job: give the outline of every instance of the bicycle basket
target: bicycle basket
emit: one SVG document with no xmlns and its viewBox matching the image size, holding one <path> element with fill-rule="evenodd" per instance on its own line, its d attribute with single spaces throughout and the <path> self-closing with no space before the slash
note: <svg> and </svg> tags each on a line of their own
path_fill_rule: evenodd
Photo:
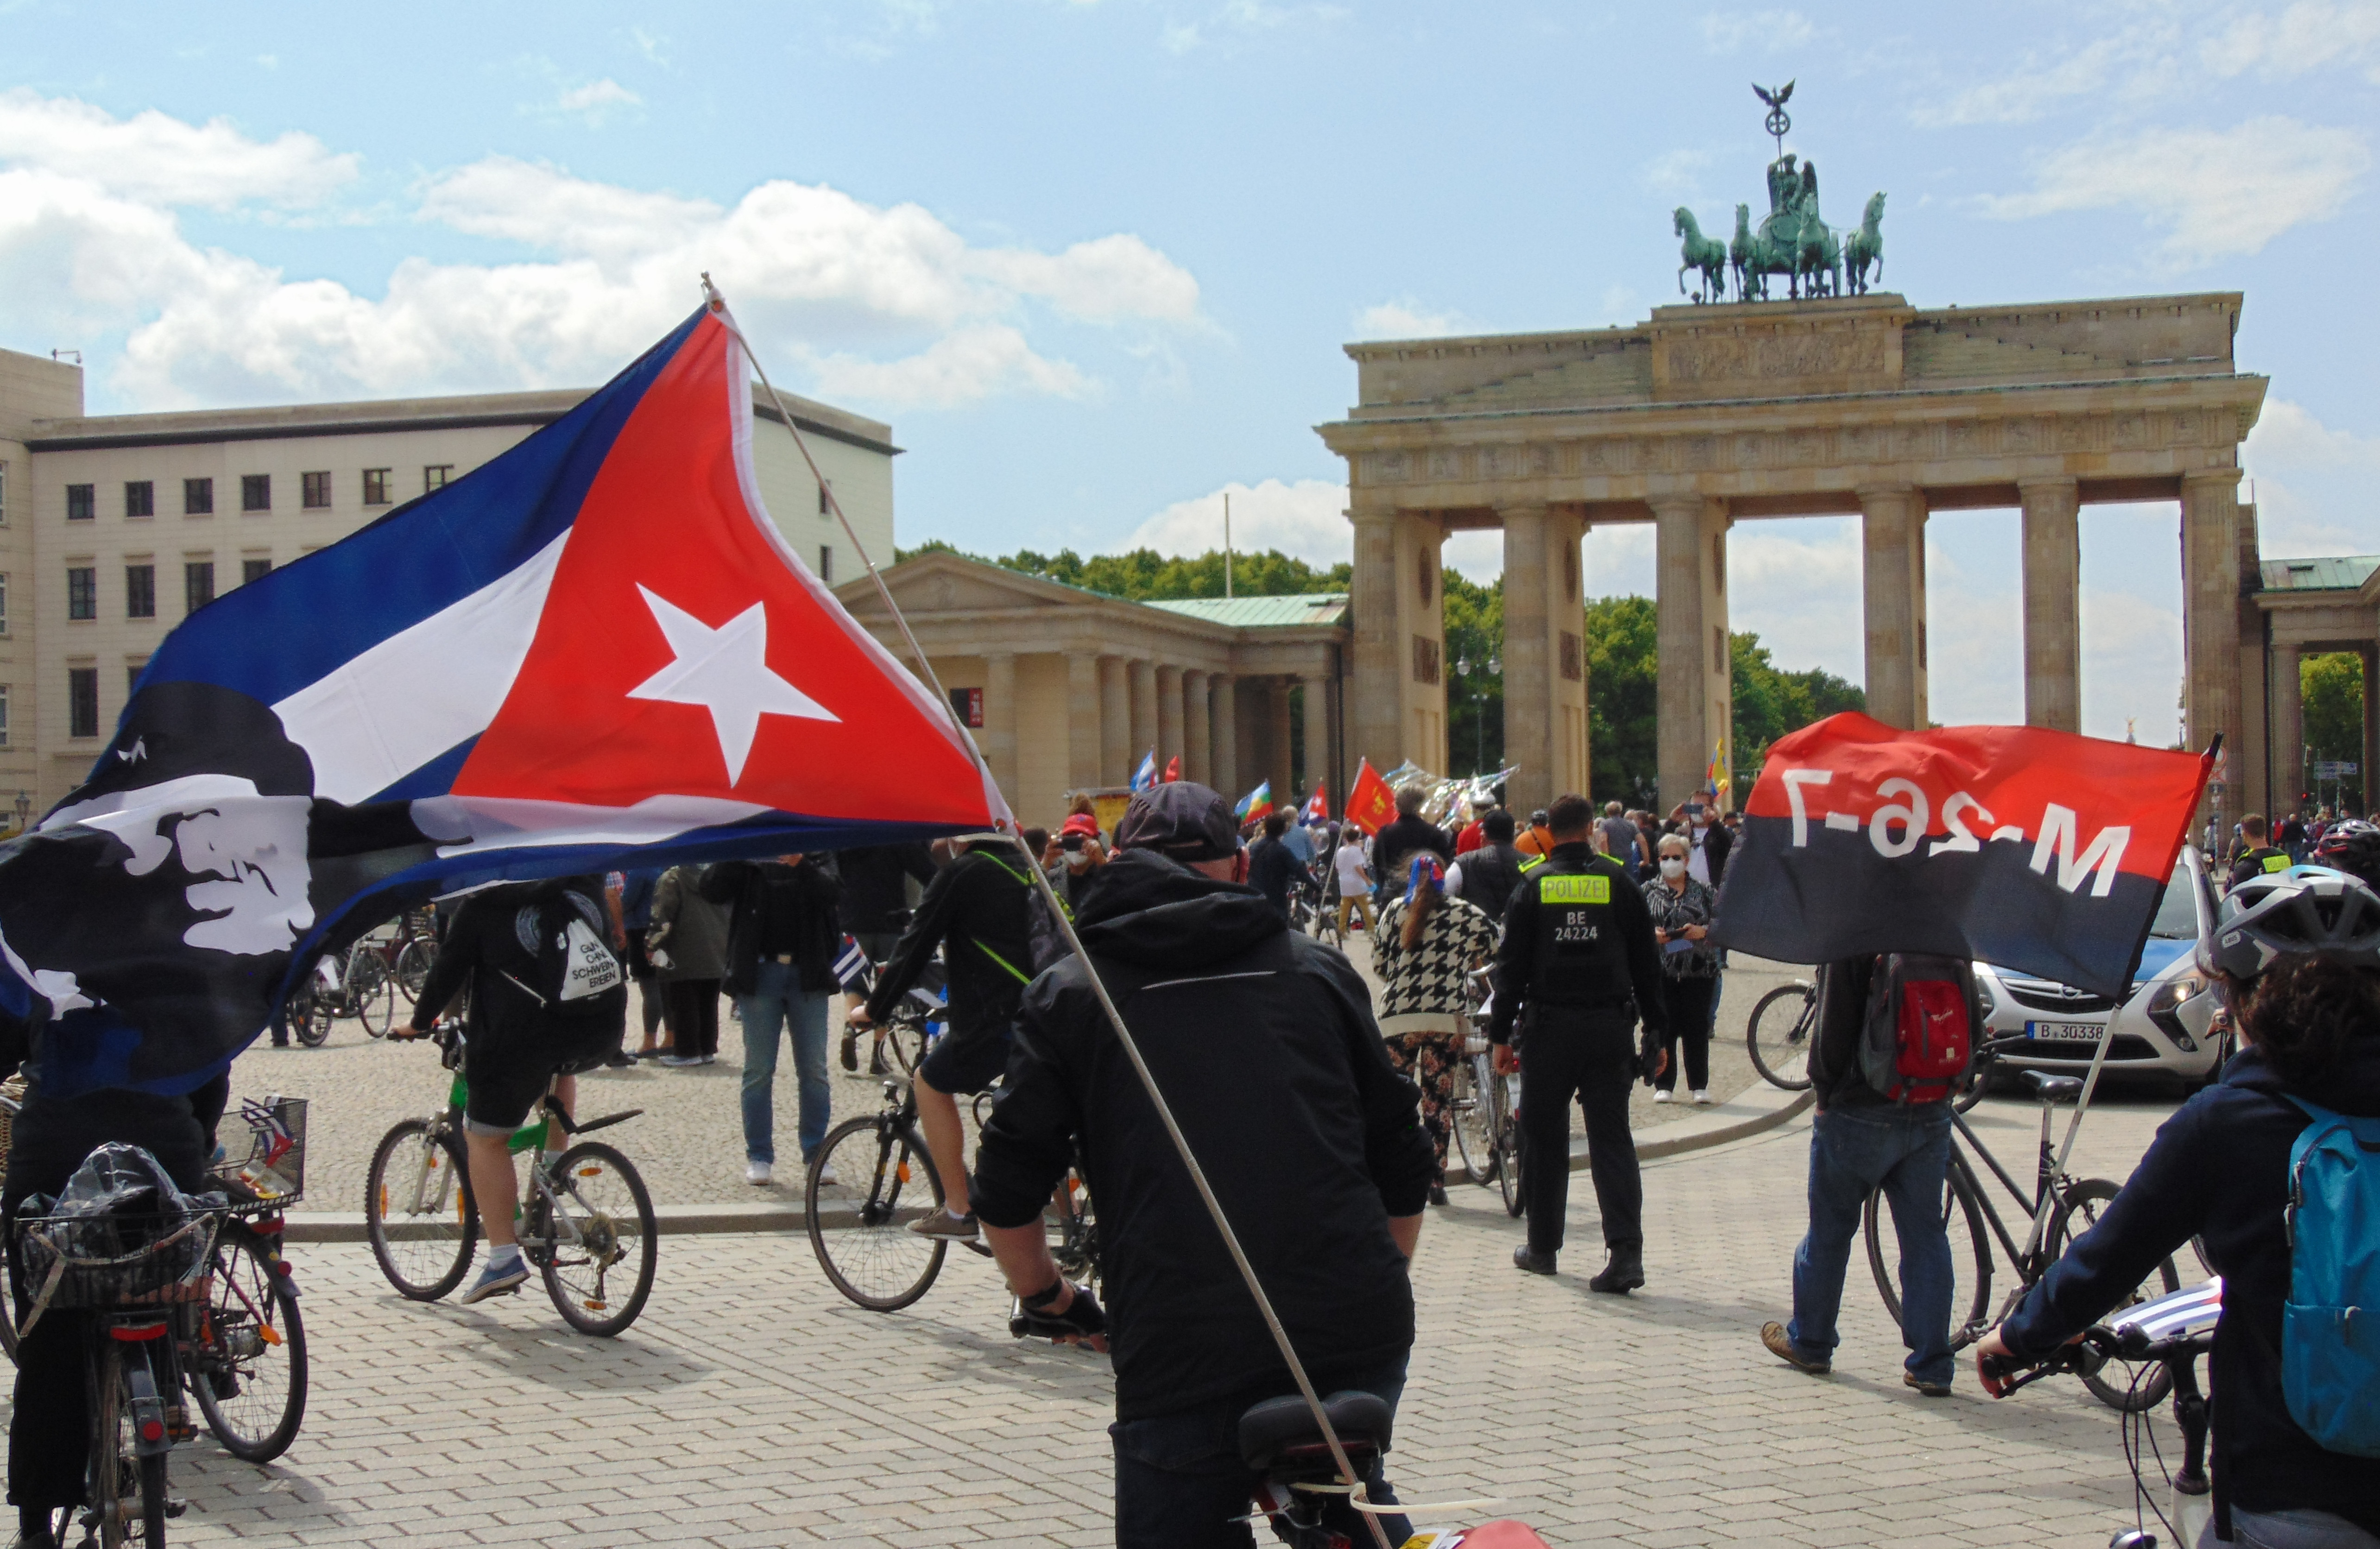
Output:
<svg viewBox="0 0 2380 1549">
<path fill-rule="evenodd" d="M 19 1217 L 15 1248 L 28 1291 L 50 1307 L 90 1308 L 204 1300 L 207 1265 L 221 1214 L 210 1209 L 182 1214 L 149 1213 L 53 1215 Z"/>
<path fill-rule="evenodd" d="M 283 1208 L 302 1198 L 307 1151 L 307 1099 L 274 1095 L 241 1103 L 238 1117 L 249 1127 L 249 1147 L 245 1156 L 218 1165 L 216 1174 L 236 1201 L 246 1195 L 261 1204 Z"/>
</svg>

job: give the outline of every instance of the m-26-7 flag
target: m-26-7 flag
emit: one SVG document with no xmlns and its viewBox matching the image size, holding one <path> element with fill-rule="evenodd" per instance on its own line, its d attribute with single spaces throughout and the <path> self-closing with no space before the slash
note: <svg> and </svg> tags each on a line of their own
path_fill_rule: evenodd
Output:
<svg viewBox="0 0 2380 1549">
<path fill-rule="evenodd" d="M 420 900 L 479 884 L 904 841 L 1004 824 L 1009 814 L 948 709 L 860 627 L 781 536 L 760 502 L 752 460 L 751 366 L 721 303 L 713 302 L 561 418 L 459 480 L 211 603 L 172 632 L 148 661 L 110 742 L 83 782 L 24 837 L 0 845 L 0 1003 L 45 1020 L 43 1079 L 61 1095 L 112 1085 L 170 1095 L 197 1086 L 269 1024 L 291 987 L 321 955 Z"/>
<path fill-rule="evenodd" d="M 1745 806 L 1744 839 L 1728 865 L 1713 938 L 1720 945 L 1783 962 L 1814 963 L 1870 953 L 1906 951 L 1979 959 L 2111 997 L 2124 996 L 2209 771 L 2208 757 L 2023 727 L 1964 727 L 1905 732 L 1857 713 L 1841 713 L 1777 741 Z"/>
</svg>

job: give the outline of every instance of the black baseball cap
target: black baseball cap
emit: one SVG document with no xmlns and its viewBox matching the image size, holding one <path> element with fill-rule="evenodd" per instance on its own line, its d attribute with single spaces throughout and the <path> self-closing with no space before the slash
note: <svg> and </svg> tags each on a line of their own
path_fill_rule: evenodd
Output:
<svg viewBox="0 0 2380 1549">
<path fill-rule="evenodd" d="M 1118 850 L 1148 849 L 1182 863 L 1225 859 L 1240 850 L 1237 819 L 1230 804 L 1216 790 L 1185 781 L 1162 783 L 1134 795 L 1115 831 Z"/>
</svg>

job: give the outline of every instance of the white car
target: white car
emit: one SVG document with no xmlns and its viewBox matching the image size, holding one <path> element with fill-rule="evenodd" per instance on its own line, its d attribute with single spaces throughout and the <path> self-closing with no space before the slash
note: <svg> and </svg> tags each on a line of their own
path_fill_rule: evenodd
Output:
<svg viewBox="0 0 2380 1549">
<path fill-rule="evenodd" d="M 2004 1067 L 2080 1075 L 2087 1070 L 2102 1033 L 2114 1024 L 2104 1071 L 2110 1074 L 2155 1073 L 2175 1077 L 2192 1087 L 2213 1081 L 2228 1048 L 2208 1034 L 2218 1003 L 2194 964 L 2195 945 L 2214 920 L 2215 903 L 2199 851 L 2185 846 L 2163 895 L 2129 994 L 2120 1003 L 2088 991 L 1978 962 L 1973 968 L 1986 1004 L 1986 1036 L 2022 1035 L 2025 1041 L 2000 1048 L 1997 1057 Z"/>
</svg>

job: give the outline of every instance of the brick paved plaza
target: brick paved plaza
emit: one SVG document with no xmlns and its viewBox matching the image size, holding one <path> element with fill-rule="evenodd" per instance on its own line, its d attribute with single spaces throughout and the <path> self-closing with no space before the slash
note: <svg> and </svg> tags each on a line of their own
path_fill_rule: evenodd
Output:
<svg viewBox="0 0 2380 1549">
<path fill-rule="evenodd" d="M 914 1546 L 995 1542 L 1094 1545 L 1108 1543 L 1107 1375 L 1099 1359 L 1009 1339 L 1004 1296 L 988 1262 L 956 1253 L 930 1294 L 907 1313 L 879 1316 L 846 1304 L 825 1284 L 801 1234 L 668 1238 L 653 1301 L 629 1335 L 609 1343 L 569 1334 L 540 1295 L 470 1308 L 406 1304 L 388 1290 L 361 1245 L 298 1246 L 316 1384 L 302 1437 L 276 1466 L 236 1464 L 205 1440 L 175 1454 L 176 1480 L 192 1501 L 176 1542 L 265 1545 L 517 1543 Z M 1790 1254 L 1801 1231 L 1806 1115 L 1757 1137 L 1647 1167 L 1649 1287 L 1627 1300 L 1592 1296 L 1583 1278 L 1599 1265 L 1591 1189 L 1573 1180 L 1571 1249 L 1556 1279 L 1522 1277 L 1507 1262 L 1520 1231 L 1488 1191 L 1459 1186 L 1452 1208 L 1431 1211 L 1415 1267 L 1422 1324 L 1391 1470 L 1408 1499 L 1499 1495 L 1556 1544 L 2101 1543 L 2131 1512 L 2115 1415 L 2067 1382 L 1994 1404 L 1963 1371 L 1953 1399 L 1928 1402 L 1900 1386 L 1898 1340 L 1858 1259 L 1845 1297 L 1845 1345 L 1831 1380 L 1799 1376 L 1758 1349 L 1759 1322 L 1784 1311 Z M 2122 1177 L 2170 1102 L 2121 1098 L 2091 1116 L 2080 1156 L 2084 1169 Z M 1976 1114 L 1997 1151 L 2020 1164 L 2031 1146 L 2033 1109 L 1994 1101 Z"/>
</svg>

